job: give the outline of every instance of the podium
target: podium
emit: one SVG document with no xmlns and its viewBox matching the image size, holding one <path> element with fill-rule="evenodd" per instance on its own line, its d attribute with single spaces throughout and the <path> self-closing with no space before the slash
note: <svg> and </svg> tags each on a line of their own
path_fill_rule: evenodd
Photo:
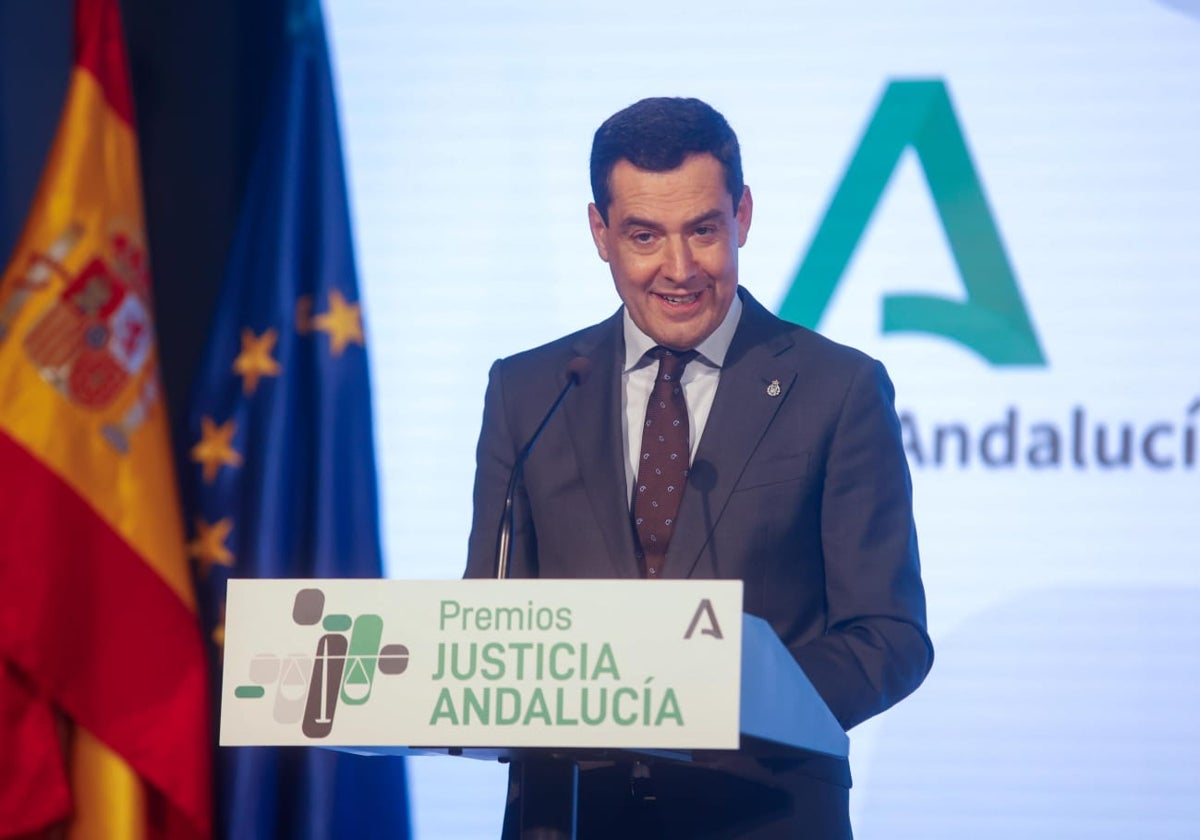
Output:
<svg viewBox="0 0 1200 840">
<path fill-rule="evenodd" d="M 737 749 L 755 756 L 783 757 L 814 753 L 845 759 L 849 738 L 765 620 L 742 612 L 742 583 L 728 580 L 478 580 L 448 581 L 231 579 L 227 595 L 220 742 L 222 746 L 303 745 L 379 755 L 436 755 L 521 762 L 525 785 L 536 785 L 541 812 L 529 812 L 527 837 L 571 836 L 579 761 L 690 762 L 694 753 Z"/>
</svg>

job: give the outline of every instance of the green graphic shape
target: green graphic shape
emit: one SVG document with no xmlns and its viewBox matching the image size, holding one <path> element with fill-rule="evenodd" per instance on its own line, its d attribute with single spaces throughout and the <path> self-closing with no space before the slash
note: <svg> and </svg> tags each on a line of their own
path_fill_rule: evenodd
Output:
<svg viewBox="0 0 1200 840">
<path fill-rule="evenodd" d="M 323 628 L 329 632 L 343 632 L 349 630 L 352 625 L 352 621 L 349 615 L 343 614 L 332 614 L 325 617 L 323 624 Z"/>
<path fill-rule="evenodd" d="M 362 614 L 354 621 L 347 654 L 346 669 L 342 684 L 341 699 L 349 705 L 362 705 L 369 699 L 383 632 L 383 621 L 381 616 L 374 614 Z"/>
<path fill-rule="evenodd" d="M 265 687 L 261 686 L 242 685 L 235 687 L 235 697 L 241 699 L 258 699 L 265 696 Z"/>
<path fill-rule="evenodd" d="M 816 329 L 906 148 L 913 147 L 919 161 L 966 293 L 965 300 L 925 294 L 886 295 L 883 304 L 883 332 L 916 332 L 942 336 L 964 345 L 995 366 L 1046 366 L 1046 362 L 943 80 L 895 80 L 888 84 L 805 255 L 780 308 L 780 317 Z"/>
</svg>

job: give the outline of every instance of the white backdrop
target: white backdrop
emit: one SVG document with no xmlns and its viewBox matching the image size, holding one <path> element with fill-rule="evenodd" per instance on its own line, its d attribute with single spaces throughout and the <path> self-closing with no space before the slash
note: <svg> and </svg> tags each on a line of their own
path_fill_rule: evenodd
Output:
<svg viewBox="0 0 1200 840">
<path fill-rule="evenodd" d="M 937 79 L 945 85 L 1047 363 L 1031 367 L 996 366 L 944 336 L 882 331 L 882 300 L 897 293 L 966 296 L 917 156 L 906 151 L 820 323 L 821 331 L 883 359 L 894 377 L 909 439 L 936 666 L 923 688 L 900 706 L 852 732 L 852 815 L 859 838 L 1200 837 L 1200 131 L 1200 2 L 1181 0 L 926 2 L 561 3 L 327 1 L 373 364 L 386 548 L 393 577 L 458 577 L 464 564 L 475 441 L 491 361 L 599 320 L 620 303 L 586 229 L 587 161 L 592 131 L 610 113 L 646 95 L 694 95 L 722 110 L 739 134 L 756 216 L 741 262 L 743 283 L 768 305 L 780 304 L 884 90 L 894 79 Z M 495 837 L 505 786 L 498 766 L 426 759 L 411 763 L 415 821 L 420 839 Z M 933 457 L 938 427 L 958 427 L 971 443 L 964 465 L 955 450 Z M 1095 455 L 1099 433 L 1112 457 L 1129 434 L 1128 462 L 1104 467 Z M 1058 463 L 1042 466 L 1027 450 L 1058 435 Z M 989 465 L 1002 456 L 1011 436 L 1013 464 Z M 1086 442 L 1075 452 L 1076 415 Z"/>
</svg>

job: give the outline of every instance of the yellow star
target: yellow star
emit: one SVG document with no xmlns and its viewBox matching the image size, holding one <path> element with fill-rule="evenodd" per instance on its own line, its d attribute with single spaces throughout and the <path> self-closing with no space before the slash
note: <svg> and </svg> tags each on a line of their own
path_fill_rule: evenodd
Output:
<svg viewBox="0 0 1200 840">
<path fill-rule="evenodd" d="M 232 439 L 236 431 L 236 425 L 232 419 L 218 427 L 210 417 L 204 416 L 202 420 L 201 440 L 189 451 L 193 461 L 203 465 L 203 479 L 206 484 L 211 484 L 215 478 L 219 468 L 223 465 L 238 467 L 243 463 L 242 456 L 232 447 Z"/>
<path fill-rule="evenodd" d="M 314 328 L 329 335 L 332 354 L 336 357 L 340 357 L 348 344 L 352 342 L 362 346 L 364 342 L 360 308 L 360 303 L 348 304 L 339 290 L 332 290 L 329 296 L 329 311 L 315 316 L 311 322 Z"/>
<path fill-rule="evenodd" d="M 222 602 L 220 609 L 220 615 L 217 622 L 212 630 L 210 638 L 217 647 L 223 649 L 225 633 L 225 606 Z"/>
<path fill-rule="evenodd" d="M 200 566 L 201 576 L 205 578 L 213 565 L 220 565 L 231 568 L 234 564 L 234 557 L 224 544 L 233 526 L 233 520 L 227 517 L 210 524 L 198 516 L 195 521 L 196 538 L 187 546 L 189 555 L 196 560 Z"/>
<path fill-rule="evenodd" d="M 241 351 L 233 364 L 233 371 L 243 377 L 243 393 L 248 396 L 254 394 L 261 376 L 278 376 L 282 367 L 271 355 L 279 335 L 275 329 L 269 329 L 257 338 L 251 329 L 243 329 L 241 339 Z"/>
</svg>

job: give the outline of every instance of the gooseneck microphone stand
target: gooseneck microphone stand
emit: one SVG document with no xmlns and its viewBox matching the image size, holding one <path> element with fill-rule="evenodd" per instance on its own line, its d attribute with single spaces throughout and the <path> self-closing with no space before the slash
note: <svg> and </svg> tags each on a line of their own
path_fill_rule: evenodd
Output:
<svg viewBox="0 0 1200 840">
<path fill-rule="evenodd" d="M 523 840 L 572 840 L 576 837 L 578 802 L 578 765 L 568 757 L 548 755 L 544 757 L 522 759 L 519 766 L 521 799 L 519 837 Z M 590 371 L 590 361 L 584 357 L 576 357 L 566 367 L 567 381 L 534 433 L 515 459 L 507 487 L 497 541 L 496 562 L 496 579 L 508 579 L 512 559 L 515 518 L 514 502 L 517 488 L 530 452 L 572 388 L 583 383 Z"/>
</svg>

